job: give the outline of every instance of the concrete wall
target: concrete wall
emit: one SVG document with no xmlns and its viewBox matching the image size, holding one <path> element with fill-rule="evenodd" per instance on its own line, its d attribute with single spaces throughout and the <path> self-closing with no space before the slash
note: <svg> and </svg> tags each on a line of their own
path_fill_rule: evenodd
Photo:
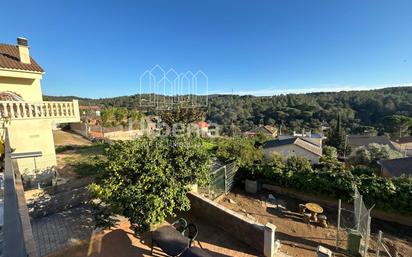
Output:
<svg viewBox="0 0 412 257">
<path fill-rule="evenodd" d="M 138 137 L 143 135 L 143 131 L 141 130 L 136 130 L 124 131 L 122 130 L 106 132 L 102 132 L 103 128 L 96 126 L 92 126 L 86 127 L 88 126 L 84 123 L 71 123 L 70 125 L 70 129 L 78 134 L 79 134 L 85 137 L 104 138 L 111 140 L 130 140 Z M 95 128 L 97 130 L 92 130 Z"/>
<path fill-rule="evenodd" d="M 51 175 L 53 169 L 56 165 L 56 159 L 53 135 L 52 134 L 52 124 L 50 120 L 45 120 L 40 119 L 36 120 L 11 120 L 8 126 L 10 146 L 15 151 L 12 153 L 21 153 L 42 151 L 42 157 L 18 159 L 17 162 L 20 172 L 25 179 L 31 176 L 36 176 L 35 171 L 44 175 L 49 176 L 45 173 L 51 173 L 48 175 Z"/>
<path fill-rule="evenodd" d="M 104 133 L 104 137 L 109 139 L 112 140 L 128 140 L 136 138 L 142 135 L 142 131 L 140 130 L 133 130 L 129 131 L 124 131 L 106 132 Z"/>
<path fill-rule="evenodd" d="M 18 71 L 10 71 L 0 70 L 0 91 L 11 91 L 16 93 L 22 96 L 23 100 L 28 101 L 39 102 L 43 101 L 40 81 L 42 77 L 42 74 L 30 72 Z"/>
<path fill-rule="evenodd" d="M 271 158 L 274 156 L 272 155 L 277 155 L 281 156 L 283 160 L 287 160 L 289 157 L 294 156 L 299 156 L 304 157 L 311 161 L 312 164 L 318 164 L 319 162 L 320 156 L 319 156 L 308 151 L 298 146 L 291 144 L 293 145 L 287 145 L 264 149 L 266 158 Z"/>
<path fill-rule="evenodd" d="M 246 217 L 224 207 L 215 202 L 195 193 L 189 193 L 189 197 L 191 204 L 190 212 L 194 215 L 199 217 L 203 220 L 205 220 L 219 227 L 259 252 L 263 254 L 264 244 L 264 226 Z"/>
</svg>

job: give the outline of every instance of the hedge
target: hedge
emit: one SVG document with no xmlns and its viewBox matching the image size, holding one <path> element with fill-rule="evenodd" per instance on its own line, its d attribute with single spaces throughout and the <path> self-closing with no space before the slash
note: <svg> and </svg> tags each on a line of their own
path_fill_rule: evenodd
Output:
<svg viewBox="0 0 412 257">
<path fill-rule="evenodd" d="M 297 157 L 293 157 L 284 164 L 277 162 L 269 164 L 264 164 L 264 167 L 260 167 L 259 177 L 264 180 L 265 183 L 290 188 L 307 193 L 311 193 L 344 200 L 349 202 L 353 201 L 355 189 L 357 187 L 368 207 L 374 204 L 376 208 L 387 211 L 411 215 L 412 213 L 412 176 L 405 176 L 391 179 L 377 176 L 372 174 L 355 175 L 341 163 L 335 162 L 324 162 L 320 168 L 313 169 L 308 161 L 302 158 Z"/>
</svg>

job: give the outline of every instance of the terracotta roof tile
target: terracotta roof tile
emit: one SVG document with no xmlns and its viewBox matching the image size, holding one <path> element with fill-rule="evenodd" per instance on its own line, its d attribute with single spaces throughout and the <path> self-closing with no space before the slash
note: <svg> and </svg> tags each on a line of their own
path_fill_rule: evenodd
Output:
<svg viewBox="0 0 412 257">
<path fill-rule="evenodd" d="M 30 58 L 32 63 L 28 64 L 20 62 L 19 51 L 18 46 L 14 45 L 2 44 L 0 44 L 0 68 L 19 70 L 29 71 L 40 72 L 44 72 L 44 71 L 35 61 L 31 56 Z"/>
</svg>

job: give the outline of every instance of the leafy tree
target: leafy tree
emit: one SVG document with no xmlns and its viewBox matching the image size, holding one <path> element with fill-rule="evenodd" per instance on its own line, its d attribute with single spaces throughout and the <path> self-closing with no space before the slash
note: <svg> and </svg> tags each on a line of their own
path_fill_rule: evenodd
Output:
<svg viewBox="0 0 412 257">
<path fill-rule="evenodd" d="M 127 120 L 128 111 L 127 109 L 123 107 L 118 107 L 120 108 L 114 108 L 114 116 L 116 124 L 117 125 L 123 123 L 125 123 L 126 118 Z"/>
<path fill-rule="evenodd" d="M 102 122 L 104 126 L 108 126 L 112 124 L 111 123 L 115 116 L 114 115 L 114 110 L 113 108 L 109 108 L 101 111 L 101 116 Z"/>
<path fill-rule="evenodd" d="M 246 166 L 250 166 L 257 162 L 261 162 L 263 159 L 263 150 L 260 148 L 256 148 L 253 139 L 245 138 L 224 138 L 217 141 L 217 145 L 216 156 L 219 159 L 224 162 L 235 162 L 239 167 Z"/>
<path fill-rule="evenodd" d="M 377 161 L 382 160 L 401 158 L 403 157 L 402 153 L 391 149 L 388 145 L 383 145 L 372 143 L 367 146 L 363 146 L 355 148 L 354 152 L 349 156 L 349 160 L 352 164 L 359 165 L 368 165 L 375 168 L 375 169 L 379 168 Z"/>
<path fill-rule="evenodd" d="M 327 145 L 323 147 L 323 156 L 321 158 L 321 162 L 322 160 L 322 159 L 334 161 L 336 160 L 337 161 L 338 156 L 336 147 L 331 146 L 327 146 Z"/>
<path fill-rule="evenodd" d="M 164 110 L 160 112 L 160 114 L 162 121 L 163 121 L 170 126 L 177 123 L 188 124 L 193 122 L 200 121 L 204 119 L 204 113 L 200 108 L 194 107 L 177 107 L 169 110 Z"/>
<path fill-rule="evenodd" d="M 388 132 L 393 133 L 391 134 L 395 136 L 393 137 L 402 137 L 403 133 L 407 131 L 410 126 L 412 126 L 412 118 L 402 115 L 391 115 L 393 116 L 389 116 L 385 117 L 385 125 L 387 129 Z"/>
<path fill-rule="evenodd" d="M 189 185 L 196 183 L 206 183 L 208 175 L 210 161 L 208 155 L 199 138 L 175 137 L 159 137 L 152 139 L 145 137 L 132 141 L 116 142 L 107 149 L 106 154 L 107 161 L 104 165 L 103 176 L 100 181 L 90 186 L 90 190 L 94 196 L 110 207 L 113 213 L 121 214 L 129 219 L 131 223 L 136 225 L 138 230 L 145 231 L 149 229 L 150 225 L 160 223 L 168 216 L 173 216 L 176 211 L 188 210 L 190 206 L 189 201 L 186 195 L 189 190 Z"/>
<path fill-rule="evenodd" d="M 130 111 L 128 114 L 129 118 L 133 121 L 137 121 L 141 119 L 143 116 L 141 112 L 134 110 Z"/>
<path fill-rule="evenodd" d="M 328 138 L 328 144 L 336 148 L 338 153 L 338 154 L 343 155 L 345 154 L 346 148 L 346 135 L 342 127 L 342 121 L 341 116 L 339 113 L 336 125 L 331 132 Z"/>
<path fill-rule="evenodd" d="M 222 126 L 227 133 L 232 133 L 231 123 L 243 132 L 254 128 L 262 122 L 282 124 L 282 133 L 290 133 L 294 130 L 310 129 L 314 132 L 322 132 L 322 127 L 334 127 L 336 120 L 336 114 L 340 112 L 342 127 L 352 134 L 365 133 L 359 126 L 369 126 L 375 128 L 378 134 L 386 132 L 399 136 L 399 127 L 391 127 L 385 120 L 386 116 L 401 115 L 407 117 L 412 117 L 412 87 L 397 87 L 374 90 L 332 92 L 326 93 L 293 94 L 270 96 L 208 95 L 209 105 L 206 114 L 206 119 Z M 136 95 L 99 99 L 78 98 L 81 105 L 99 105 L 107 108 L 116 107 L 125 107 L 131 110 L 140 106 L 140 99 L 148 99 L 147 94 L 142 96 Z M 71 100 L 77 97 L 56 97 L 44 96 L 44 100 Z M 407 130 L 402 128 L 402 134 L 411 133 L 411 129 Z M 168 96 L 158 96 L 160 100 L 164 99 L 169 102 Z M 204 96 L 197 96 L 199 100 L 204 102 Z M 153 110 L 149 110 L 147 114 L 154 114 Z"/>
</svg>

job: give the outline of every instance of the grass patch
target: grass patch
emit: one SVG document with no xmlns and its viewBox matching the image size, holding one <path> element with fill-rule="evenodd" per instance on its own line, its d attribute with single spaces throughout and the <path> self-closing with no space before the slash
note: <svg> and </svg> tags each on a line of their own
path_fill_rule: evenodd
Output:
<svg viewBox="0 0 412 257">
<path fill-rule="evenodd" d="M 58 153 L 63 153 L 68 151 L 81 152 L 96 152 L 94 151 L 100 152 L 102 153 L 106 145 L 104 144 L 98 143 L 96 143 L 92 145 L 69 145 L 59 146 L 55 148 L 55 152 Z"/>
<path fill-rule="evenodd" d="M 103 163 L 105 159 L 103 155 L 104 150 L 105 146 L 104 144 L 95 144 L 88 146 L 65 146 L 60 148 L 59 151 L 56 148 L 56 152 L 60 153 L 64 153 L 70 151 L 67 156 L 63 160 L 66 165 L 72 166 L 74 171 L 81 177 L 93 176 L 98 174 L 102 167 L 102 163 Z"/>
<path fill-rule="evenodd" d="M 76 160 L 72 165 L 74 167 L 74 171 L 81 177 L 93 176 L 98 174 L 102 169 L 102 163 L 104 159 L 103 156 L 96 155 L 94 156 L 90 156 L 87 158 L 81 158 L 80 160 Z"/>
</svg>

